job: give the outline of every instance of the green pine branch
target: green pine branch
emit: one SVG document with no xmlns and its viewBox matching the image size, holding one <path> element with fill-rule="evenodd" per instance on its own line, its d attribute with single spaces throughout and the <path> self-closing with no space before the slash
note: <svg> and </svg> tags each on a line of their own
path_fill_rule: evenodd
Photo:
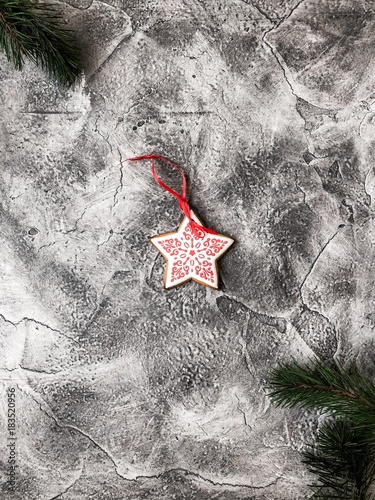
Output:
<svg viewBox="0 0 375 500">
<path fill-rule="evenodd" d="M 303 461 L 311 472 L 317 476 L 318 484 L 310 485 L 314 493 L 312 498 L 321 500 L 326 499 L 357 500 L 368 500 L 372 498 L 369 489 L 375 478 L 375 463 L 374 448 L 366 443 L 362 434 L 354 429 L 353 422 L 346 420 L 338 420 L 324 424 L 320 429 L 314 451 L 305 451 Z"/>
<path fill-rule="evenodd" d="M 52 4 L 36 3 L 26 0 L 0 0 L 0 49 L 4 51 L 8 60 L 13 63 L 16 69 L 22 69 L 26 58 L 42 67 L 50 76 L 54 78 L 62 85 L 69 85 L 75 80 L 79 72 L 79 62 L 78 53 L 72 31 L 61 27 L 62 20 L 61 15 L 57 12 Z"/>
<path fill-rule="evenodd" d="M 354 364 L 345 370 L 337 361 L 323 362 L 314 359 L 307 367 L 295 362 L 283 365 L 272 372 L 269 381 L 271 399 L 278 407 L 320 409 L 335 419 L 323 425 L 319 430 L 315 446 L 303 454 L 304 462 L 312 473 L 317 476 L 317 483 L 311 486 L 314 492 L 313 499 L 368 500 L 373 498 L 368 490 L 375 479 L 375 387 L 371 381 L 360 373 Z"/>
<path fill-rule="evenodd" d="M 353 365 L 346 370 L 337 362 L 322 362 L 315 359 L 310 366 L 302 366 L 295 362 L 281 366 L 272 373 L 269 382 L 271 391 L 270 397 L 277 406 L 286 407 L 314 408 L 323 410 L 337 416 L 348 418 L 354 422 L 357 429 L 366 432 L 366 438 L 375 445 L 375 387 L 370 380 L 360 374 L 357 368 Z"/>
</svg>

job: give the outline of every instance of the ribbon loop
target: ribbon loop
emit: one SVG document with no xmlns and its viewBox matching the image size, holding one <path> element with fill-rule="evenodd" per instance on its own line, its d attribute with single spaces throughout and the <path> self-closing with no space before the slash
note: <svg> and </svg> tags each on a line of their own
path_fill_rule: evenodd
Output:
<svg viewBox="0 0 375 500">
<path fill-rule="evenodd" d="M 152 174 L 156 182 L 165 190 L 174 196 L 178 201 L 180 209 L 189 220 L 189 224 L 192 232 L 197 238 L 204 238 L 205 233 L 218 234 L 213 230 L 205 227 L 194 220 L 191 215 L 191 209 L 186 197 L 187 184 L 185 175 L 182 169 L 177 165 L 162 156 L 154 154 L 144 155 L 124 160 L 119 164 L 121 164 L 126 161 L 139 161 L 149 159 L 153 162 L 151 168 Z M 181 194 L 178 193 L 170 187 L 163 183 L 156 173 L 155 166 L 155 159 L 165 162 L 180 172 L 182 180 Z"/>
<path fill-rule="evenodd" d="M 190 218 L 190 207 L 186 199 L 181 197 L 181 198 L 179 201 L 179 207 L 182 212 L 188 217 Z"/>
</svg>

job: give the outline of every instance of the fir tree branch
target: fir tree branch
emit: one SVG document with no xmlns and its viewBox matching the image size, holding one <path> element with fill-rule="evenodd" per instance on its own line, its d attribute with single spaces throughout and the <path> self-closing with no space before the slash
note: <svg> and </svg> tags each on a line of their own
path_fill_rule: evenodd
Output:
<svg viewBox="0 0 375 500">
<path fill-rule="evenodd" d="M 375 463 L 374 448 L 364 442 L 364 436 L 357 432 L 350 421 L 338 420 L 334 422 L 326 423 L 320 428 L 314 452 L 304 452 L 304 462 L 310 471 L 317 476 L 319 483 L 310 486 L 314 492 L 314 499 L 328 499 L 338 498 L 342 500 L 368 500 L 372 498 L 368 490 L 375 478 Z"/>
<path fill-rule="evenodd" d="M 269 381 L 271 391 L 269 395 L 276 405 L 282 407 L 292 407 L 321 409 L 335 415 L 351 419 L 355 424 L 358 430 L 366 431 L 366 436 L 375 446 L 375 388 L 371 381 L 359 373 L 354 365 L 346 370 L 337 362 L 322 362 L 318 360 L 313 360 L 311 366 L 305 367 L 295 362 L 283 365 L 276 369 L 271 375 Z"/>
<path fill-rule="evenodd" d="M 4 51 L 8 60 L 13 63 L 16 69 L 22 69 L 26 58 L 40 66 L 52 77 L 56 79 L 61 85 L 69 85 L 75 80 L 79 72 L 79 58 L 72 31 L 61 27 L 62 20 L 61 15 L 57 12 L 52 4 L 36 3 L 26 0 L 0 0 L 0 49 Z"/>
<path fill-rule="evenodd" d="M 271 373 L 269 384 L 271 390 L 270 397 L 277 406 L 319 409 L 336 417 L 336 421 L 324 424 L 319 430 L 315 448 L 304 453 L 304 462 L 312 473 L 317 476 L 318 482 L 311 486 L 314 492 L 313 498 L 317 500 L 339 499 L 344 500 L 369 500 L 374 499 L 368 490 L 375 479 L 375 385 L 359 372 L 355 364 L 345 369 L 337 361 L 323 362 L 316 359 L 311 361 L 310 366 L 302 366 L 296 362 L 282 365 Z"/>
</svg>

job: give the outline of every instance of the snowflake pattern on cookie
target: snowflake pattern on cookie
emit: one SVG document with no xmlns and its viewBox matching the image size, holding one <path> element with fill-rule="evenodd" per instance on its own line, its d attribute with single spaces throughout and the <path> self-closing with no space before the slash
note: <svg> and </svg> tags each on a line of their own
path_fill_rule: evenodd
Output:
<svg viewBox="0 0 375 500">
<path fill-rule="evenodd" d="M 192 280 L 218 290 L 218 276 L 217 261 L 226 251 L 233 244 L 234 240 L 224 235 L 206 233 L 202 231 L 200 237 L 193 234 L 189 223 L 189 219 L 185 216 L 177 232 L 160 235 L 150 238 L 151 243 L 155 246 L 166 259 L 167 263 L 165 274 L 165 288 L 171 288 Z M 196 222 L 201 223 L 195 214 L 191 210 L 191 216 Z"/>
</svg>

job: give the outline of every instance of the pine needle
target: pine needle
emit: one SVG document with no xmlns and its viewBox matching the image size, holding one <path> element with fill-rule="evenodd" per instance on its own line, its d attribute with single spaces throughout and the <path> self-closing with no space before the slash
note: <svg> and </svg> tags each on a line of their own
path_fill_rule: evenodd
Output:
<svg viewBox="0 0 375 500">
<path fill-rule="evenodd" d="M 324 424 L 319 430 L 316 443 L 312 450 L 304 453 L 304 462 L 317 478 L 317 483 L 310 486 L 314 492 L 313 498 L 317 500 L 339 499 L 344 500 L 369 500 L 374 498 L 369 492 L 370 485 L 375 481 L 375 385 L 359 372 L 354 364 L 345 370 L 338 361 L 322 362 L 316 359 L 311 361 L 310 366 L 302 366 L 296 362 L 282 365 L 271 373 L 269 384 L 271 391 L 269 395 L 275 404 L 280 407 L 320 409 L 336 419 L 332 422 Z"/>
<path fill-rule="evenodd" d="M 373 447 L 364 443 L 364 437 L 354 429 L 352 422 L 341 420 L 324 424 L 319 431 L 316 446 L 314 452 L 304 452 L 304 462 L 310 471 L 316 475 L 319 482 L 311 486 L 314 492 L 313 499 L 319 499 L 368 500 L 372 498 L 368 491 L 375 478 L 375 459 Z"/>
<path fill-rule="evenodd" d="M 13 63 L 16 69 L 22 69 L 25 59 L 29 59 L 46 71 L 62 85 L 69 85 L 75 80 L 79 72 L 79 64 L 78 53 L 72 31 L 61 27 L 62 19 L 61 15 L 57 12 L 52 4 L 36 3 L 26 0 L 0 0 L 0 49 L 4 51 L 8 60 Z"/>
<path fill-rule="evenodd" d="M 357 430 L 366 434 L 366 438 L 375 446 L 375 387 L 370 380 L 360 374 L 355 365 L 350 366 L 346 371 L 338 362 L 322 362 L 318 360 L 313 360 L 311 366 L 302 366 L 295 362 L 283 365 L 276 369 L 270 376 L 269 384 L 271 391 L 269 395 L 275 404 L 279 407 L 320 409 L 337 416 L 341 416 L 352 420 Z"/>
</svg>

